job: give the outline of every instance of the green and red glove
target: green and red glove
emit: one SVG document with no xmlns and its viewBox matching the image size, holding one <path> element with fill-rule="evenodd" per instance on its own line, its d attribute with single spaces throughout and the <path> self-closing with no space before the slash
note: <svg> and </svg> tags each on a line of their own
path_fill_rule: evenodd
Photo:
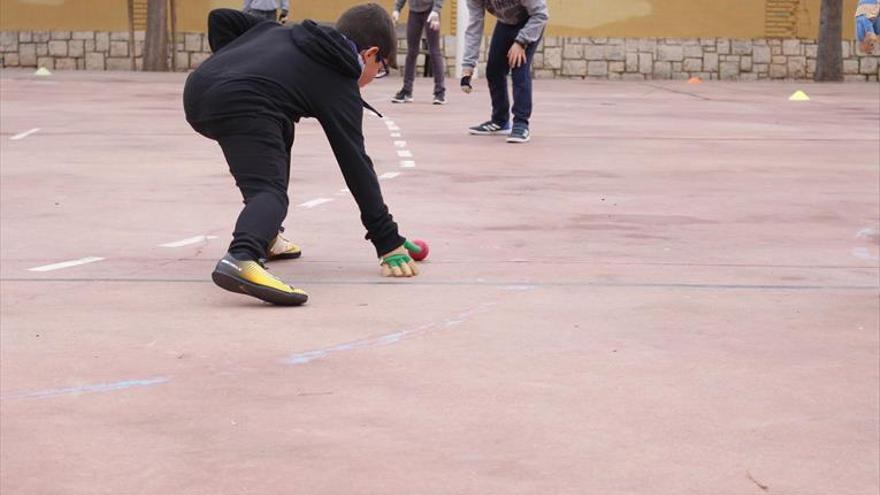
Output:
<svg viewBox="0 0 880 495">
<path fill-rule="evenodd" d="M 413 277 L 419 274 L 418 268 L 415 262 L 410 256 L 410 252 L 417 253 L 422 250 L 419 246 L 409 241 L 405 241 L 405 243 L 394 250 L 382 256 L 380 261 L 382 276 L 389 277 Z"/>
</svg>

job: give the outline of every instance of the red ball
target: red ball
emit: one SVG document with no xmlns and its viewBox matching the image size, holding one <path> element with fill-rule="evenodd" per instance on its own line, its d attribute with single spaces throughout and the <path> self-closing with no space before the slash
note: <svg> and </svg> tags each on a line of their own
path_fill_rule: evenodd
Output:
<svg viewBox="0 0 880 495">
<path fill-rule="evenodd" d="M 409 253 L 413 260 L 417 261 L 421 261 L 427 258 L 429 252 L 429 248 L 426 242 L 421 240 L 413 240 L 412 242 L 417 245 L 421 249 L 418 253 L 411 251 Z"/>
</svg>

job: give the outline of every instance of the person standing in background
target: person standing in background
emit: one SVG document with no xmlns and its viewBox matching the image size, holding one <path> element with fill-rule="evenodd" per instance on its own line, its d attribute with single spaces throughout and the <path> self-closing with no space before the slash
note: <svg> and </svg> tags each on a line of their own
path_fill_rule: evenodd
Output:
<svg viewBox="0 0 880 495">
<path fill-rule="evenodd" d="M 462 70 L 462 89 L 468 94 L 471 89 L 470 81 L 477 63 L 483 37 L 485 12 L 493 14 L 497 19 L 490 43 L 486 71 L 492 106 L 491 120 L 468 129 L 471 135 L 508 135 L 507 143 L 524 143 L 530 140 L 529 120 L 532 112 L 532 88 L 531 65 L 534 52 L 542 37 L 549 18 L 546 0 L 466 0 L 470 18 L 466 33 L 466 39 Z M 513 127 L 510 123 L 511 110 L 507 80 L 507 74 L 511 74 L 513 90 Z"/>
<path fill-rule="evenodd" d="M 434 93 L 433 104 L 442 105 L 446 103 L 445 94 L 445 60 L 440 48 L 440 15 L 442 8 L 443 0 L 410 0 L 410 11 L 407 24 L 407 54 L 405 63 L 403 88 L 392 98 L 392 103 L 407 103 L 412 102 L 413 87 L 415 75 L 416 63 L 419 52 L 422 32 L 425 32 L 434 79 Z M 407 0 L 395 0 L 392 17 L 395 22 L 399 21 L 400 12 Z"/>
<path fill-rule="evenodd" d="M 244 0 L 242 12 L 266 20 L 276 21 L 285 24 L 289 13 L 289 0 Z M 277 13 L 280 8 L 280 17 Z"/>
</svg>

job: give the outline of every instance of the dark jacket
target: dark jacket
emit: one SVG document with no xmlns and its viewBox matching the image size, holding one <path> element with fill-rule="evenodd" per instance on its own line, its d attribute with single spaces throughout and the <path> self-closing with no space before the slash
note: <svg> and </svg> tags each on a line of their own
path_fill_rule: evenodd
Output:
<svg viewBox="0 0 880 495">
<path fill-rule="evenodd" d="M 184 104 L 187 120 L 198 130 L 199 123 L 221 120 L 232 122 L 241 117 L 262 117 L 289 122 L 305 117 L 315 117 L 322 126 L 348 186 L 360 209 L 362 222 L 379 255 L 389 252 L 404 242 L 384 202 L 372 162 L 365 151 L 362 129 L 363 103 L 357 82 L 362 70 L 352 43 L 336 30 L 307 20 L 301 24 L 286 26 L 252 17 L 230 9 L 216 9 L 208 17 L 208 37 L 213 54 L 189 76 L 184 91 Z"/>
</svg>

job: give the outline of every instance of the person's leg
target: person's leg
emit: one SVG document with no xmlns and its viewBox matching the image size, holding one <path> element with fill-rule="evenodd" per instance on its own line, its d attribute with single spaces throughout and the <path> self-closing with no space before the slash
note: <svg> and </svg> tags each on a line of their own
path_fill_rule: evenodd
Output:
<svg viewBox="0 0 880 495">
<path fill-rule="evenodd" d="M 407 29 L 407 52 L 404 70 L 404 79 L 403 90 L 412 95 L 417 59 L 420 48 L 421 35 L 429 12 L 422 13 L 410 11 L 408 16 Z"/>
<path fill-rule="evenodd" d="M 531 72 L 532 60 L 538 44 L 538 41 L 529 45 L 526 50 L 526 62 L 517 68 L 512 69 L 511 74 L 513 93 L 513 117 L 514 125 L 519 124 L 528 126 L 530 117 L 532 112 L 532 77 Z"/>
<path fill-rule="evenodd" d="M 229 250 L 237 259 L 261 260 L 265 258 L 268 245 L 278 234 L 286 214 L 289 202 L 287 192 L 289 178 L 290 148 L 293 139 L 292 128 L 267 119 L 248 119 L 238 132 L 223 135 L 218 140 L 235 181 L 243 196 L 245 206 L 238 217 Z"/>
<path fill-rule="evenodd" d="M 434 30 L 427 26 L 425 31 L 434 79 L 434 95 L 445 95 L 445 59 L 440 47 L 440 30 Z M 429 16 L 431 11 L 426 12 Z"/>
<path fill-rule="evenodd" d="M 510 118 L 510 106 L 507 85 L 507 75 L 509 71 L 509 66 L 507 58 L 507 53 L 516 36 L 516 27 L 497 22 L 490 43 L 486 69 L 486 76 L 492 104 L 492 121 L 497 124 L 503 126 L 507 124 Z"/>
</svg>

